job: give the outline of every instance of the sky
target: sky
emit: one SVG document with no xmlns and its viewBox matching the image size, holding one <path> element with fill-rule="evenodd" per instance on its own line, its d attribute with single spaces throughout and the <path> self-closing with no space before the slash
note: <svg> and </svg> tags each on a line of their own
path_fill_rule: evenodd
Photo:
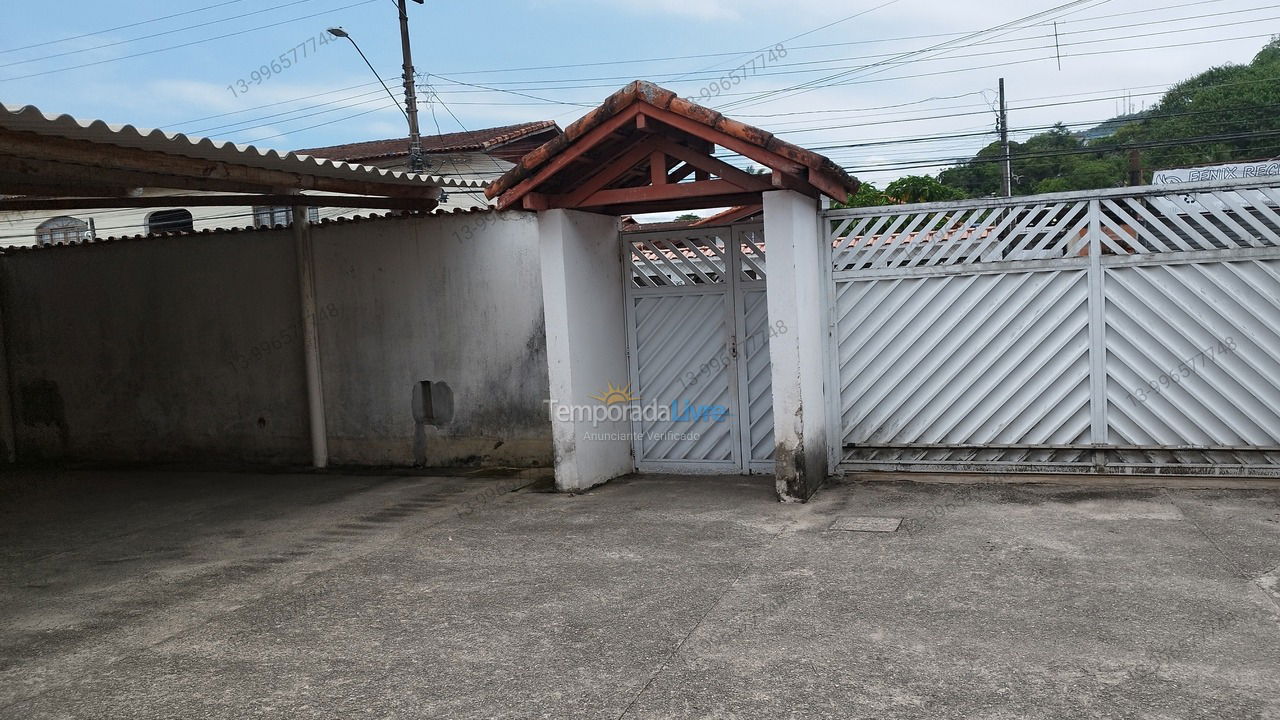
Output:
<svg viewBox="0 0 1280 720">
<path fill-rule="evenodd" d="M 1215 65 L 1247 62 L 1280 26 L 1280 4 L 1237 0 L 1057 0 L 1013 3 L 988 0 L 876 0 L 845 2 L 806 0 L 510 0 L 483 2 L 428 0 L 408 5 L 424 135 L 551 118 L 564 127 L 633 78 L 650 80 L 832 158 L 862 179 L 882 184 L 904 174 L 931 173 L 993 141 L 997 82 L 1004 77 L 1013 137 L 1024 138 L 1059 120 L 1079 129 L 1154 102 L 1165 87 Z M 399 29 L 393 0 L 161 0 L 25 2 L 0 3 L 0 102 L 60 113 L 288 150 L 406 135 L 404 117 L 348 42 L 330 39 L 324 29 L 337 25 L 348 31 L 397 96 L 401 91 Z"/>
</svg>

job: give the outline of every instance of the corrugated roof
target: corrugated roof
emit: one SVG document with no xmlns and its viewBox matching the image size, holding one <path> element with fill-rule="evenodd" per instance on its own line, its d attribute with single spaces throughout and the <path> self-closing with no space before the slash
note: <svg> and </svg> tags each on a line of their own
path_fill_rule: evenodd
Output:
<svg viewBox="0 0 1280 720">
<path fill-rule="evenodd" d="M 457 188 L 479 188 L 479 183 L 444 177 L 400 172 L 309 156 L 291 152 L 282 154 L 273 149 L 263 150 L 251 145 L 244 145 L 152 129 L 140 129 L 132 125 L 112 125 L 99 120 L 83 121 L 66 114 L 50 115 L 31 105 L 19 107 L 0 104 L 0 128 L 182 156 L 211 161 L 345 180 L 356 180 L 406 186 Z"/>
<path fill-rule="evenodd" d="M 476 130 L 421 137 L 422 149 L 427 153 L 481 151 L 551 129 L 560 130 L 551 119 Z M 409 139 L 404 137 L 298 150 L 298 153 L 337 160 L 354 161 L 407 156 Z"/>
</svg>

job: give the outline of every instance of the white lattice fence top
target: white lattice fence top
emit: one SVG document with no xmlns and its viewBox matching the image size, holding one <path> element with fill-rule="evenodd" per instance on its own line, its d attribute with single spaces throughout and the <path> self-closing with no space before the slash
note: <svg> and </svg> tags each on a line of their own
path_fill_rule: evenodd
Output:
<svg viewBox="0 0 1280 720">
<path fill-rule="evenodd" d="M 1101 241 L 1104 253 L 1127 254 L 1177 252 L 1280 246 L 1280 188 L 1261 187 L 1245 189 L 1228 189 L 1206 192 L 1177 192 L 1142 197 L 1104 198 L 1100 200 Z"/>
<path fill-rule="evenodd" d="M 693 235 L 685 234 L 646 235 L 639 234 L 626 236 L 630 250 L 629 265 L 632 282 L 638 287 L 654 287 L 696 284 L 719 284 L 725 282 L 727 244 L 724 239 L 716 234 Z"/>
<path fill-rule="evenodd" d="M 1011 260 L 1054 258 L 1080 254 L 1087 244 L 1086 231 L 1089 221 L 1088 202 L 1069 203 L 1029 203 L 999 207 L 912 212 L 845 218 L 836 223 L 832 232 L 835 269 L 853 270 L 963 264 Z"/>
<path fill-rule="evenodd" d="M 1200 184 L 1175 189 L 1167 186 L 1086 193 L 1064 193 L 1008 199 L 910 205 L 827 212 L 825 220 L 833 250 L 833 266 L 837 272 L 1070 258 L 1087 255 L 1095 236 L 1101 253 L 1119 255 L 1280 247 L 1280 187 Z"/>
<path fill-rule="evenodd" d="M 765 249 L 762 229 L 754 226 L 736 226 L 703 231 L 678 231 L 659 233 L 624 233 L 628 251 L 628 272 L 634 287 L 657 287 L 723 284 L 728 267 L 736 266 L 742 281 L 763 280 L 766 274 Z M 733 259 L 727 256 L 735 244 L 739 255 Z"/>
</svg>

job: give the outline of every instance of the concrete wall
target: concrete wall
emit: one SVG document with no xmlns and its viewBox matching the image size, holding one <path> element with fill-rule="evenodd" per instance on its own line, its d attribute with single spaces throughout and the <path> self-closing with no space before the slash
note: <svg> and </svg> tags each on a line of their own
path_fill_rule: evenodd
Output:
<svg viewBox="0 0 1280 720">
<path fill-rule="evenodd" d="M 0 258 L 0 289 L 19 461 L 47 459 L 136 462 L 171 461 L 300 464 L 310 462 L 297 278 L 292 232 L 280 230 L 129 241 L 11 253 Z M 319 336 L 333 463 L 389 465 L 475 463 L 550 464 L 550 426 L 543 403 L 548 395 L 535 220 L 527 215 L 474 214 L 370 221 L 314 227 Z M 446 382 L 453 393 L 454 417 L 437 428 L 414 422 L 413 385 L 422 380 Z"/>
<path fill-rule="evenodd" d="M 315 234 L 317 301 L 322 317 L 329 308 L 320 336 L 331 458 L 337 464 L 411 464 L 417 455 L 430 466 L 479 461 L 514 465 L 551 464 L 550 431 L 545 401 L 548 396 L 545 341 L 534 216 L 526 212 L 445 215 L 430 220 L 400 219 L 322 227 Z M 452 394 L 453 419 L 442 427 L 422 426 L 415 454 L 414 386 L 421 381 L 445 382 Z"/>
<path fill-rule="evenodd" d="M 198 459 L 294 463 L 308 458 L 302 357 L 297 348 L 298 293 L 291 234 L 285 230 L 193 238 L 170 238 L 21 252 L 3 257 L 0 300 L 3 304 L 19 460 L 57 459 L 127 461 Z M 281 338 L 294 327 L 292 344 Z"/>
<path fill-rule="evenodd" d="M 764 230 L 768 245 L 769 280 L 768 309 L 770 323 L 780 322 L 791 331 L 770 339 L 775 449 L 775 477 L 778 496 L 784 501 L 807 501 L 825 480 L 829 469 L 827 400 L 825 394 L 825 361 L 829 352 L 827 338 L 827 301 L 829 246 L 821 231 L 816 201 L 792 190 L 764 192 Z"/>
<path fill-rule="evenodd" d="M 544 297 L 551 399 L 562 405 L 599 405 L 594 397 L 612 385 L 625 386 L 629 373 L 626 352 L 626 329 L 622 281 L 621 247 L 617 241 L 618 219 L 579 211 L 554 210 L 538 213 L 538 224 Z M 561 490 L 585 489 L 632 471 L 631 441 L 625 435 L 632 431 L 630 421 L 606 421 L 596 424 L 572 416 L 558 417 L 552 413 L 556 485 Z"/>
</svg>

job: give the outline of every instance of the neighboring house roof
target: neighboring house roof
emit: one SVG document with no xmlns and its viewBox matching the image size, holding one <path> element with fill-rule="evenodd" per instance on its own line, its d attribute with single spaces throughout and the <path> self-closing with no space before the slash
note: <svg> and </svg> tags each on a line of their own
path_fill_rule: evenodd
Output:
<svg viewBox="0 0 1280 720">
<path fill-rule="evenodd" d="M 530 150 L 548 140 L 550 136 L 558 136 L 561 131 L 554 121 L 544 120 L 468 131 L 421 137 L 424 153 L 433 154 L 456 152 L 484 152 L 514 163 Z M 408 155 L 409 138 L 405 137 L 298 150 L 297 153 L 345 161 L 369 161 Z"/>
<path fill-rule="evenodd" d="M 263 150 L 251 145 L 243 145 L 151 129 L 140 129 L 132 125 L 110 125 L 100 120 L 84 121 L 65 114 L 49 115 L 32 106 L 16 107 L 0 104 L 0 130 L 28 133 L 77 142 L 84 142 L 184 157 L 271 172 L 289 173 L 308 187 L 293 187 L 300 190 L 318 189 L 345 192 L 340 187 L 357 185 L 399 186 L 418 187 L 425 189 L 440 187 L 451 188 L 478 187 L 473 183 L 453 178 L 399 172 L 291 153 L 282 154 L 275 150 Z"/>
<path fill-rule="evenodd" d="M 786 188 L 812 196 L 823 194 L 841 202 L 857 190 L 858 182 L 830 159 L 777 138 L 767 131 L 742 123 L 680 97 L 675 93 L 647 81 L 634 81 L 566 128 L 564 133 L 524 156 L 518 165 L 487 186 L 485 192 L 502 209 L 521 203 L 527 209 L 576 208 L 616 214 L 650 212 L 759 203 L 763 191 Z M 773 175 L 753 176 L 713 156 L 717 145 L 771 169 Z M 692 174 L 693 182 L 681 182 Z"/>
<path fill-rule="evenodd" d="M 763 213 L 763 205 L 747 205 L 728 208 L 720 212 L 707 217 L 694 220 L 678 220 L 659 222 L 642 223 L 629 216 L 624 216 L 621 223 L 623 232 L 639 232 L 660 231 L 711 227 L 728 225 L 745 221 Z"/>
<path fill-rule="evenodd" d="M 727 224 L 744 221 L 764 212 L 763 205 L 734 206 L 712 216 L 692 222 L 691 227 L 701 227 Z"/>
</svg>

